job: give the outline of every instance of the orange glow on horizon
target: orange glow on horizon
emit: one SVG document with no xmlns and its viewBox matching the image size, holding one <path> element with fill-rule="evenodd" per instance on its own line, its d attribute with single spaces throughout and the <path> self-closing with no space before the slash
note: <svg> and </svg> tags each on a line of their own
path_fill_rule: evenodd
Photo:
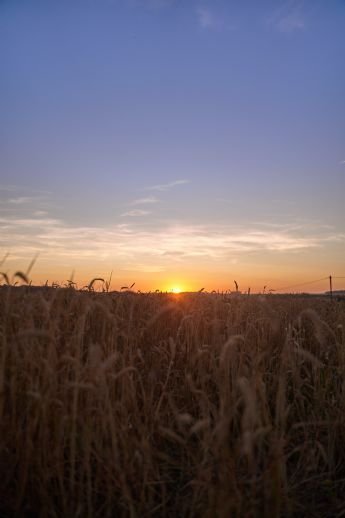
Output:
<svg viewBox="0 0 345 518">
<path fill-rule="evenodd" d="M 168 291 L 170 291 L 174 294 L 180 294 L 183 290 L 182 291 L 181 287 L 177 286 L 175 286 Z"/>
<path fill-rule="evenodd" d="M 261 293 L 322 293 L 329 290 L 329 272 L 333 272 L 333 290 L 339 290 L 344 289 L 342 263 L 328 264 L 321 269 L 317 263 L 304 264 L 304 258 L 296 264 L 287 265 L 283 262 L 275 264 L 273 262 L 268 266 L 264 263 L 260 263 L 256 257 L 255 264 L 237 264 L 228 269 L 221 265 L 213 270 L 207 265 L 199 265 L 197 261 L 190 264 L 154 272 L 125 269 L 114 270 L 114 265 L 110 262 L 68 262 L 64 263 L 60 260 L 54 261 L 41 255 L 35 263 L 29 276 L 33 285 L 50 285 L 54 282 L 61 286 L 68 284 L 68 280 L 74 280 L 76 288 L 81 289 L 89 284 L 93 278 L 102 278 L 110 282 L 109 291 L 120 291 L 122 286 L 133 286 L 132 291 L 149 292 L 161 291 L 176 295 L 186 292 L 236 292 L 235 279 L 238 285 L 238 292 L 247 293 L 250 287 L 250 294 Z M 11 255 L 6 261 L 2 269 L 6 271 L 11 281 L 21 283 L 18 278 L 13 278 L 15 272 L 27 270 L 29 261 Z M 100 281 L 94 284 L 95 291 L 101 291 L 104 287 Z M 0 279 L 0 284 L 5 283 L 4 279 Z"/>
</svg>

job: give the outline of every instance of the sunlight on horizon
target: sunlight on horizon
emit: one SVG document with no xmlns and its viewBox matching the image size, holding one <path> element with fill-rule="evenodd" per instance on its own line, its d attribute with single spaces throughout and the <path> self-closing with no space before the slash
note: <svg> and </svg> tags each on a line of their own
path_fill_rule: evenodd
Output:
<svg viewBox="0 0 345 518">
<path fill-rule="evenodd" d="M 183 291 L 179 286 L 175 286 L 173 287 L 169 290 L 169 291 L 174 294 L 179 294 Z"/>
</svg>

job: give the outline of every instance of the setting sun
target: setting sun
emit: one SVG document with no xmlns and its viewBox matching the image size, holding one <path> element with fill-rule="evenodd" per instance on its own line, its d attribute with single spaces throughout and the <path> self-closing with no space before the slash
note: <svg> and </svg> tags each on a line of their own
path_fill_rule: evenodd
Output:
<svg viewBox="0 0 345 518">
<path fill-rule="evenodd" d="M 172 287 L 170 291 L 175 294 L 178 294 L 182 292 L 182 291 L 181 287 L 177 286 L 173 287 Z"/>
</svg>

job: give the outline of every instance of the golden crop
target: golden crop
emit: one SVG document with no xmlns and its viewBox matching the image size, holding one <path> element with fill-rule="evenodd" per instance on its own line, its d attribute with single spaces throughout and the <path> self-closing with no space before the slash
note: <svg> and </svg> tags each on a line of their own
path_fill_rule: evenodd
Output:
<svg viewBox="0 0 345 518">
<path fill-rule="evenodd" d="M 83 517 L 214 517 L 343 516 L 345 512 L 345 302 L 313 297 L 277 296 L 232 296 L 202 293 L 180 295 L 82 292 L 72 289 L 0 287 L 0 516 Z"/>
</svg>

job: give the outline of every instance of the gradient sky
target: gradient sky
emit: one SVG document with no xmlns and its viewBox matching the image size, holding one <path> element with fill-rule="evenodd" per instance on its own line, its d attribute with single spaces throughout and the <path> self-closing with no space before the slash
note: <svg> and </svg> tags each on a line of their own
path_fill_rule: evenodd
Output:
<svg viewBox="0 0 345 518">
<path fill-rule="evenodd" d="M 108 276 L 113 269 L 113 289 L 135 282 L 138 289 L 232 289 L 235 278 L 242 289 L 261 290 L 264 284 L 273 289 L 317 279 L 328 275 L 345 276 L 345 234 L 345 2 L 338 0 L 283 1 L 105 0 L 0 0 L 0 175 L 0 253 L 11 253 L 0 269 L 11 272 L 25 269 L 36 252 L 40 253 L 31 275 L 35 283 L 67 280 L 73 270 L 79 286 L 96 276 Z M 327 282 L 312 284 L 310 290 L 327 289 Z M 345 288 L 340 280 L 334 288 Z"/>
</svg>

